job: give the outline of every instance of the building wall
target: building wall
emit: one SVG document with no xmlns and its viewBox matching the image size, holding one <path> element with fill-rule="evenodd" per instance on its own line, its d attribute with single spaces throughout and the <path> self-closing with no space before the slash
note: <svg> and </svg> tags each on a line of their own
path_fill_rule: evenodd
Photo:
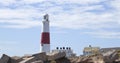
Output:
<svg viewBox="0 0 120 63">
<path fill-rule="evenodd" d="M 94 47 L 88 46 L 90 47 L 85 47 L 83 51 L 83 55 L 87 56 L 88 55 L 96 54 L 100 53 L 100 48 L 98 47 Z"/>
<path fill-rule="evenodd" d="M 75 53 L 73 53 L 73 50 L 69 47 L 64 48 L 66 47 L 59 47 L 61 48 L 58 47 L 54 50 L 52 50 L 53 54 L 55 52 L 65 52 L 66 53 L 66 57 L 70 57 L 75 56 Z"/>
</svg>

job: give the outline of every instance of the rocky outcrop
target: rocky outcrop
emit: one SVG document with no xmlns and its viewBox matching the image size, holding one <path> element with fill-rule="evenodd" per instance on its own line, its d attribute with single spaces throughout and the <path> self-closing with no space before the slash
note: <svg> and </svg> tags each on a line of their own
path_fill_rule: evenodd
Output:
<svg viewBox="0 0 120 63">
<path fill-rule="evenodd" d="M 40 63 L 45 61 L 47 61 L 47 55 L 44 52 L 43 53 L 37 53 L 37 54 L 34 54 L 32 56 L 29 56 L 24 58 L 24 57 L 22 61 L 19 62 L 19 63 L 39 63 L 40 62 Z M 40 62 L 40 61 L 42 61 Z"/>
<path fill-rule="evenodd" d="M 0 63 L 19 63 L 17 61 L 8 56 L 4 54 L 3 55 L 0 60 Z"/>
<path fill-rule="evenodd" d="M 62 58 L 66 56 L 65 52 L 61 52 L 57 53 L 53 53 L 48 55 L 48 60 L 54 60 Z"/>
<path fill-rule="evenodd" d="M 109 52 L 104 54 L 97 54 L 86 56 L 73 57 L 67 58 L 65 53 L 63 52 L 53 53 L 49 54 L 43 53 L 45 52 L 35 54 L 28 56 L 19 57 L 17 56 L 11 57 L 4 54 L 3 55 L 0 60 L 0 63 L 120 63 L 120 56 L 118 56 L 118 54 L 115 50 L 113 53 Z"/>
</svg>

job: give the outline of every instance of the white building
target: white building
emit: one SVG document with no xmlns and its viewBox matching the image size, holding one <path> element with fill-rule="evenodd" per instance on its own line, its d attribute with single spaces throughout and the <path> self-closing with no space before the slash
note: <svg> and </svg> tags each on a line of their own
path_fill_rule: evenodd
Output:
<svg viewBox="0 0 120 63">
<path fill-rule="evenodd" d="M 76 55 L 77 54 L 73 53 L 73 50 L 69 47 L 56 47 L 56 49 L 51 51 L 53 52 L 51 53 L 63 52 L 67 53 L 66 54 L 66 57 L 72 57 Z"/>
<path fill-rule="evenodd" d="M 96 54 L 100 53 L 100 47 L 96 47 L 88 46 L 90 47 L 85 47 L 83 51 L 83 55 L 87 56 L 88 55 Z"/>
</svg>

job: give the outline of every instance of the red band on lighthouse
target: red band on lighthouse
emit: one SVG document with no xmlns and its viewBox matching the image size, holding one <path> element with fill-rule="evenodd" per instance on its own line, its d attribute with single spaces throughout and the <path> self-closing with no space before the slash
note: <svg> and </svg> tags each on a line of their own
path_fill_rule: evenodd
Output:
<svg viewBox="0 0 120 63">
<path fill-rule="evenodd" d="M 50 44 L 50 34 L 47 32 L 43 32 L 42 34 L 41 43 L 44 44 Z"/>
</svg>

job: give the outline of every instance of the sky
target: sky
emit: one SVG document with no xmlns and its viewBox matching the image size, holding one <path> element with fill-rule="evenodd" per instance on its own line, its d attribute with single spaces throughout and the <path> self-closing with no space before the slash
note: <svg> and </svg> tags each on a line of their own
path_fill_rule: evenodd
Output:
<svg viewBox="0 0 120 63">
<path fill-rule="evenodd" d="M 78 55 L 82 54 L 83 49 L 88 46 L 91 45 L 94 47 L 106 48 L 109 47 L 119 47 L 120 45 L 120 0 L 0 0 L 0 55 L 4 53 L 5 54 L 12 56 L 21 56 L 25 54 L 30 54 L 39 53 L 40 51 L 40 42 L 41 38 L 42 26 L 43 17 L 45 14 L 49 14 L 50 26 L 51 49 L 55 49 L 57 47 L 71 47 L 76 54 Z"/>
</svg>

